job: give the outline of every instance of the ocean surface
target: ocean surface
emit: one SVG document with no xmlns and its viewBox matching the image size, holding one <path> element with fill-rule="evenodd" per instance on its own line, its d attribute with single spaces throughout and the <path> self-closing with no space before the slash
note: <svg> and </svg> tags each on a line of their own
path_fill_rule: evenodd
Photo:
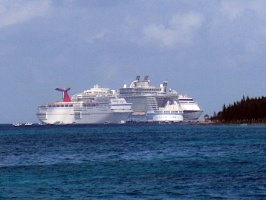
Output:
<svg viewBox="0 0 266 200">
<path fill-rule="evenodd" d="M 253 125 L 243 126 L 236 125 L 224 126 L 213 125 L 209 126 L 195 125 L 165 124 L 124 124 L 122 125 L 69 125 L 25 126 L 15 127 L 11 125 L 0 125 L 0 199 L 50 199 L 181 199 L 266 199 L 266 126 Z"/>
</svg>

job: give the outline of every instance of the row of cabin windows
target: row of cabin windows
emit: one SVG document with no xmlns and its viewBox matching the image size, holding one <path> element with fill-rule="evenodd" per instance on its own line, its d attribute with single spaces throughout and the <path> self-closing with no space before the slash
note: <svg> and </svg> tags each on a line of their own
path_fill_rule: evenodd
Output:
<svg viewBox="0 0 266 200">
<path fill-rule="evenodd" d="M 73 104 L 61 104 L 55 105 L 57 104 L 53 105 L 48 105 L 48 107 L 73 107 Z M 84 107 L 96 106 L 100 106 L 97 104 L 83 104 Z"/>
<path fill-rule="evenodd" d="M 48 107 L 73 107 L 73 104 L 54 104 L 52 105 L 48 105 Z"/>
</svg>

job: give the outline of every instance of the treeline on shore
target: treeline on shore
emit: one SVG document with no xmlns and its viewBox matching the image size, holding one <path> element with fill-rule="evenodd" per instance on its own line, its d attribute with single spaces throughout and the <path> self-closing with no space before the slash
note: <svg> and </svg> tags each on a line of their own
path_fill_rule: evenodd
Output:
<svg viewBox="0 0 266 200">
<path fill-rule="evenodd" d="M 251 98 L 243 96 L 242 100 L 234 102 L 233 104 L 229 104 L 228 106 L 224 105 L 223 106 L 222 111 L 219 111 L 216 115 L 216 112 L 210 119 L 217 122 L 226 123 L 266 123 L 266 97 Z"/>
</svg>

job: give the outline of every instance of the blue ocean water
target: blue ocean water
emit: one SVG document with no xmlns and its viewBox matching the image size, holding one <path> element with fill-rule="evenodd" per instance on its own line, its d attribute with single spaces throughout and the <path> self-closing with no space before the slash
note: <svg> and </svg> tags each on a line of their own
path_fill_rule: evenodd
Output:
<svg viewBox="0 0 266 200">
<path fill-rule="evenodd" d="M 121 125 L 47 126 L 14 127 L 10 125 L 0 125 L 0 199 L 266 199 L 266 126 L 221 126 L 215 125 L 211 126 L 164 124 L 125 124 Z"/>
</svg>

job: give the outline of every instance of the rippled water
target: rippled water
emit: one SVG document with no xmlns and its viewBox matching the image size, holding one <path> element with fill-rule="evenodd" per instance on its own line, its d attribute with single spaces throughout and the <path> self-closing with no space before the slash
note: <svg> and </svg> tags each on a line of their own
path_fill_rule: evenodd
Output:
<svg viewBox="0 0 266 200">
<path fill-rule="evenodd" d="M 0 199 L 266 199 L 266 126 L 200 126 L 178 125 L 125 124 L 123 125 L 56 126 L 48 126 L 14 127 L 10 125 L 0 125 Z"/>
</svg>

